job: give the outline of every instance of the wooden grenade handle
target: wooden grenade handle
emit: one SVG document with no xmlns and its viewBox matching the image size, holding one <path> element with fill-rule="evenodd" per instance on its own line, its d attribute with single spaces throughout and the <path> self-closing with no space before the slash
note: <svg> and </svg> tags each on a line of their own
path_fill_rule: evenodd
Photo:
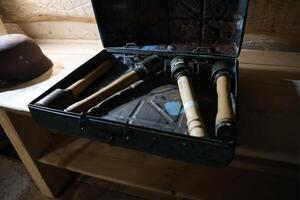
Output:
<svg viewBox="0 0 300 200">
<path fill-rule="evenodd" d="M 112 68 L 112 64 L 111 61 L 108 60 L 104 62 L 101 65 L 96 68 L 91 72 L 67 88 L 67 90 L 71 90 L 75 97 L 82 93 L 82 92 L 86 90 L 87 86 L 88 87 L 100 77 Z"/>
<path fill-rule="evenodd" d="M 225 74 L 219 76 L 216 81 L 216 87 L 218 98 L 218 109 L 216 117 L 216 127 L 218 127 L 224 123 L 230 123 L 235 121 L 235 119 L 232 107 L 232 103 L 230 95 L 230 77 L 229 77 Z"/>
<path fill-rule="evenodd" d="M 178 85 L 181 98 L 184 108 L 187 120 L 187 124 L 189 133 L 191 136 L 200 137 L 204 137 L 207 135 L 206 132 L 203 120 L 200 114 L 200 113 L 196 99 L 194 95 L 192 87 L 188 78 L 188 76 L 180 76 L 177 80 Z"/>
<path fill-rule="evenodd" d="M 67 111 L 74 112 L 78 113 L 86 111 L 117 92 L 118 92 L 123 89 L 124 89 L 140 79 L 139 74 L 135 71 L 131 71 L 122 76 L 108 85 L 97 92 L 80 101 L 73 104 L 66 109 L 64 110 Z"/>
<path fill-rule="evenodd" d="M 135 69 L 127 73 L 111 83 L 97 92 L 82 100 L 68 107 L 65 111 L 77 112 L 78 113 L 86 111 L 100 103 L 102 101 L 108 98 L 114 94 L 124 89 L 144 77 L 147 77 L 156 74 L 161 68 L 162 63 L 162 59 L 158 56 L 154 55 L 147 58 L 140 62 L 135 64 Z"/>
</svg>

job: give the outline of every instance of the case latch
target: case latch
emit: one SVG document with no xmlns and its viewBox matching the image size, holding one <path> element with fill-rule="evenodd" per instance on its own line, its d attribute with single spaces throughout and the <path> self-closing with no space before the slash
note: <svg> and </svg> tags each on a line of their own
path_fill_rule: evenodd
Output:
<svg viewBox="0 0 300 200">
<path fill-rule="evenodd" d="M 83 132 L 87 130 L 87 123 L 88 119 L 87 118 L 86 113 L 82 113 L 80 117 L 80 131 Z"/>
<path fill-rule="evenodd" d="M 134 49 L 138 48 L 137 44 L 135 43 L 126 43 L 125 48 Z"/>
<path fill-rule="evenodd" d="M 212 53 L 211 50 L 211 48 L 203 47 L 198 47 L 194 49 L 194 52 L 197 53 L 204 53 L 202 54 Z"/>
</svg>

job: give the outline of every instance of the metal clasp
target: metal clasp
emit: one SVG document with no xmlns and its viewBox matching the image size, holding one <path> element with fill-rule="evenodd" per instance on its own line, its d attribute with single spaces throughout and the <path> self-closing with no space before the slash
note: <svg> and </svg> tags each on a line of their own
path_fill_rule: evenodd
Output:
<svg viewBox="0 0 300 200">
<path fill-rule="evenodd" d="M 138 48 L 138 47 L 136 43 L 126 43 L 125 48 L 135 49 Z"/>
</svg>

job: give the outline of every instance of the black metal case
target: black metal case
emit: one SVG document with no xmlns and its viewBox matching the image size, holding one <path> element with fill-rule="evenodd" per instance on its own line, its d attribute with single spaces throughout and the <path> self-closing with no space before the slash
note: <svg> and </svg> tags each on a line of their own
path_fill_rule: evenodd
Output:
<svg viewBox="0 0 300 200">
<path fill-rule="evenodd" d="M 237 58 L 241 48 L 248 0 L 175 0 L 171 1 L 147 0 L 126 0 L 100 1 L 94 0 L 92 1 L 102 40 L 106 49 L 95 56 L 28 105 L 34 119 L 43 126 L 51 130 L 94 139 L 111 144 L 150 153 L 164 157 L 182 160 L 194 163 L 220 167 L 227 166 L 233 158 L 236 141 L 236 136 L 227 141 L 215 137 L 215 117 L 217 110 L 217 99 L 216 90 L 211 79 L 211 70 L 212 64 L 220 60 L 225 60 L 230 63 L 231 83 L 231 93 L 234 112 L 238 120 L 238 63 Z M 76 99 L 81 99 L 98 90 L 131 69 L 136 61 L 154 54 L 159 55 L 164 61 L 161 72 L 150 80 L 140 81 L 110 97 L 84 113 L 78 114 L 36 105 L 37 102 L 57 88 L 65 88 L 94 69 L 102 62 L 108 59 L 113 62 L 113 68 L 105 78 L 100 80 L 89 88 Z M 186 120 L 177 85 L 171 78 L 169 71 L 163 68 L 167 68 L 171 59 L 179 55 L 184 57 L 189 66 L 193 66 L 193 72 L 192 82 L 208 134 L 208 138 L 197 138 L 187 135 Z"/>
</svg>

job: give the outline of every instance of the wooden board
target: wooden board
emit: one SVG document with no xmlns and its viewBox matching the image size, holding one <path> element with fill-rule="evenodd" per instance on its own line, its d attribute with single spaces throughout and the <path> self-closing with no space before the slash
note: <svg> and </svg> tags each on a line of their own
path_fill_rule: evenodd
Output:
<svg viewBox="0 0 300 200">
<path fill-rule="evenodd" d="M 292 177 L 276 173 L 271 171 L 264 173 L 251 169 L 251 170 L 234 167 L 230 167 L 222 169 L 203 167 L 173 160 L 165 159 L 155 156 L 131 150 L 115 147 L 100 143 L 84 139 L 76 139 L 71 141 L 63 143 L 51 150 L 50 152 L 40 159 L 40 162 L 60 167 L 115 183 L 124 185 L 128 187 L 144 191 L 143 195 L 146 197 L 160 196 L 162 197 L 157 199 L 165 199 L 166 196 L 178 198 L 201 199 L 298 199 L 299 180 L 297 177 L 298 170 L 294 169 Z"/>
<path fill-rule="evenodd" d="M 99 31 L 98 31 L 92 7 L 90 0 L 42 0 L 44 1 L 36 0 L 13 0 L 9 1 L 0 1 L 0 12 L 5 18 L 5 22 L 18 23 L 27 35 L 33 38 L 72 39 L 99 39 Z"/>
<path fill-rule="evenodd" d="M 300 2 L 297 0 L 281 1 L 283 0 L 249 0 L 249 9 L 247 21 L 246 32 L 257 32 L 280 33 L 284 33 L 297 35 L 300 31 L 300 24 L 298 21 L 298 16 L 300 12 Z"/>
<path fill-rule="evenodd" d="M 24 22 L 45 21 L 49 20 L 49 21 L 65 19 L 71 21 L 95 21 L 91 4 L 91 0 L 41 0 L 12 0 L 8 1 L 1 1 L 0 6 L 1 13 L 8 21 L 15 22 Z"/>
<path fill-rule="evenodd" d="M 262 50 L 273 51 L 297 52 L 299 52 L 300 50 L 300 38 L 296 35 L 287 34 L 263 33 L 256 33 L 250 34 L 252 33 L 246 33 L 244 36 L 242 47 L 244 49 Z"/>
<path fill-rule="evenodd" d="M 96 40 L 100 39 L 99 31 L 97 25 L 93 22 L 77 21 L 73 21 L 60 20 L 56 21 L 48 21 L 26 22 L 20 22 L 19 25 L 26 34 L 27 35 L 33 38 L 50 39 L 77 39 L 92 40 Z"/>
<path fill-rule="evenodd" d="M 0 17 L 0 36 L 3 35 L 7 34 L 6 28 L 5 27 L 2 21 L 1 15 Z"/>
</svg>

